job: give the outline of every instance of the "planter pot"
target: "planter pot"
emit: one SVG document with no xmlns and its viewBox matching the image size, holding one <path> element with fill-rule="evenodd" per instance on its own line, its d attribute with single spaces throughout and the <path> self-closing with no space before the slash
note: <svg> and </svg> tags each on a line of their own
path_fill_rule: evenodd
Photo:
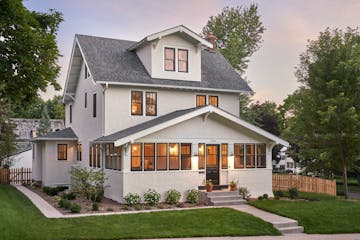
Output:
<svg viewBox="0 0 360 240">
<path fill-rule="evenodd" d="M 213 189 L 213 185 L 206 185 L 206 191 L 208 192 L 212 192 Z"/>
<path fill-rule="evenodd" d="M 236 189 L 236 186 L 230 186 L 230 190 L 232 191 L 236 191 L 237 187 Z"/>
</svg>

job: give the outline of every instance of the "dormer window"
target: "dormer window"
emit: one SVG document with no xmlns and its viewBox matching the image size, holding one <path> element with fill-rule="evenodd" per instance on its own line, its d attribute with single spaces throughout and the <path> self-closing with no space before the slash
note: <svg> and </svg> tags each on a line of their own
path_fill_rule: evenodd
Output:
<svg viewBox="0 0 360 240">
<path fill-rule="evenodd" d="M 182 49 L 178 49 L 178 71 L 181 72 L 188 72 L 188 50 Z"/>
<path fill-rule="evenodd" d="M 175 48 L 165 48 L 165 61 L 164 59 L 165 69 L 167 71 L 175 71 Z"/>
</svg>

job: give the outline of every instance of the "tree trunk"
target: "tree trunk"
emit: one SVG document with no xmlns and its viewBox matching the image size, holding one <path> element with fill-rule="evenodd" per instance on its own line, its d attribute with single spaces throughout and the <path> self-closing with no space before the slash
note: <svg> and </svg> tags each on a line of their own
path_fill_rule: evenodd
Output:
<svg viewBox="0 0 360 240">
<path fill-rule="evenodd" d="M 347 167 L 345 163 L 343 166 L 344 167 L 343 170 L 343 183 L 344 195 L 345 199 L 348 199 L 348 188 L 347 173 Z"/>
</svg>

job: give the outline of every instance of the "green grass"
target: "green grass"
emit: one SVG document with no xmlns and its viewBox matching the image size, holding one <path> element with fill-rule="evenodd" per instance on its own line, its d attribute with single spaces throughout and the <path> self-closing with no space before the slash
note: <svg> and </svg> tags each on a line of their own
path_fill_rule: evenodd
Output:
<svg viewBox="0 0 360 240">
<path fill-rule="evenodd" d="M 268 235 L 278 235 L 280 234 L 272 225 L 250 215 L 231 209 L 223 208 L 160 212 L 123 215 L 103 216 L 62 219 L 46 219 L 33 204 L 23 195 L 14 188 L 9 186 L 0 186 L 0 239 L 109 239 L 132 238 L 154 238 L 177 237 L 229 236 Z"/>
<path fill-rule="evenodd" d="M 252 205 L 261 209 L 294 219 L 298 220 L 299 225 L 303 226 L 306 233 L 351 233 L 360 232 L 360 201 L 352 200 L 345 200 L 337 197 L 319 194 L 309 193 L 300 193 L 300 197 L 310 201 L 295 201 L 273 200 L 266 200 L 253 202 Z"/>
</svg>

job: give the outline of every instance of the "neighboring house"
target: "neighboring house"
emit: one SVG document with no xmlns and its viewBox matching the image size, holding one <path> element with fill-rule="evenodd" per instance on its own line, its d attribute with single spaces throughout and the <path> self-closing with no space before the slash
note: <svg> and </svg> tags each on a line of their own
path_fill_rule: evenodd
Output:
<svg viewBox="0 0 360 240">
<path fill-rule="evenodd" d="M 17 148 L 15 153 L 10 158 L 10 168 L 22 168 L 20 167 L 28 168 L 32 168 L 32 163 L 33 155 L 31 139 L 37 136 L 37 130 L 39 126 L 40 119 L 31 119 L 15 118 L 11 118 L 12 123 L 15 125 L 16 142 Z M 60 119 L 51 119 L 51 131 L 60 130 L 64 128 L 64 121 Z"/>
<path fill-rule="evenodd" d="M 224 57 L 212 47 L 216 40 L 212 35 L 206 40 L 182 25 L 153 34 L 137 42 L 81 35 L 76 35 L 74 42 L 63 98 L 66 111 L 66 129 L 35 138 L 35 157 L 33 161 L 33 177 L 44 185 L 70 184 L 70 169 L 75 166 L 104 170 L 108 179 L 106 185 L 105 196 L 119 202 L 129 193 L 137 193 L 142 194 L 150 188 L 163 194 L 170 189 L 178 189 L 185 197 L 185 191 L 205 186 L 205 181 L 211 179 L 218 188 L 226 188 L 231 180 L 238 181 L 240 186 L 247 187 L 254 197 L 265 193 L 272 197 L 272 177 L 271 150 L 276 143 L 288 146 L 287 142 L 239 118 L 239 94 L 252 93 L 251 89 Z"/>
<path fill-rule="evenodd" d="M 301 168 L 300 168 L 298 163 L 294 161 L 294 160 L 290 155 L 288 151 L 287 147 L 283 147 L 279 152 L 277 156 L 277 159 L 274 159 L 272 163 L 273 167 L 273 172 L 280 173 L 292 173 L 297 174 L 301 173 Z"/>
</svg>

